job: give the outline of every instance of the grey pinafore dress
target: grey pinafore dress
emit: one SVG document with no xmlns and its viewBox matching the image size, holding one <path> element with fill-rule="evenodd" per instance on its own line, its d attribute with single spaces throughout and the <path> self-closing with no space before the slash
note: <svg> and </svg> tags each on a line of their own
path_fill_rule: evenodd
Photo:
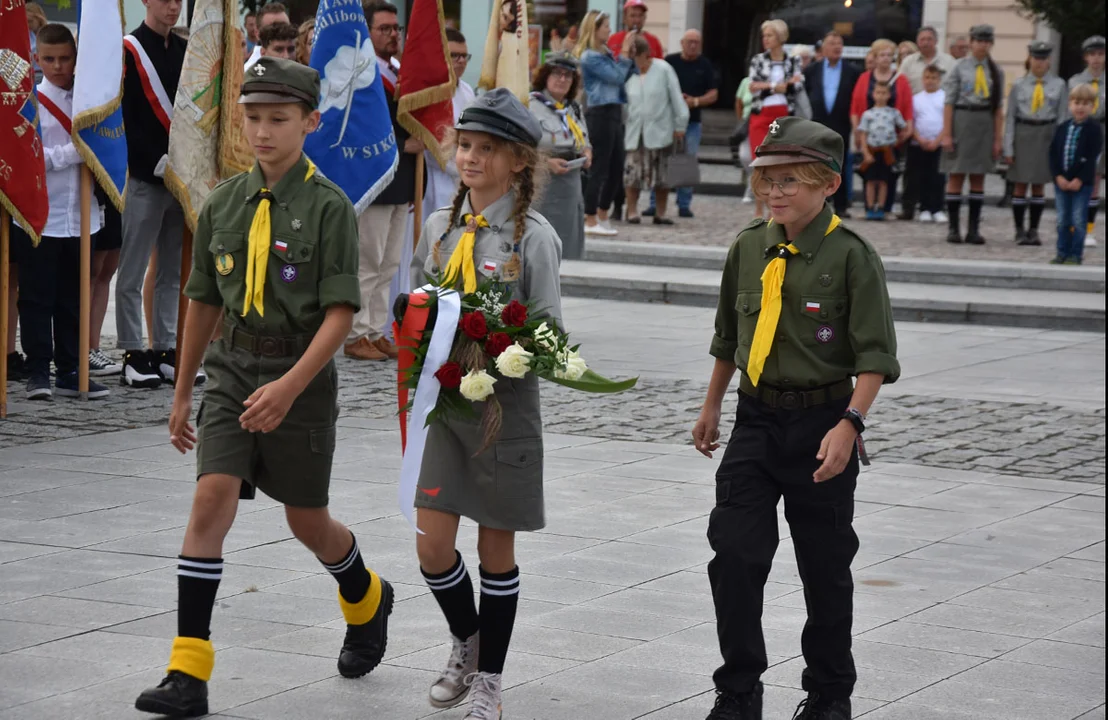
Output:
<svg viewBox="0 0 1108 720">
<path fill-rule="evenodd" d="M 583 256 L 585 239 L 584 232 L 584 201 L 580 168 L 562 174 L 549 173 L 545 187 L 534 208 L 549 221 L 562 241 L 563 257 L 567 259 L 579 259 Z M 590 147 L 586 123 L 577 103 L 572 103 L 560 112 L 551 105 L 553 101 L 547 93 L 533 93 L 529 108 L 531 112 L 539 122 L 543 132 L 539 148 L 551 157 L 571 160 L 584 154 L 584 149 Z M 584 135 L 585 147 L 579 147 L 562 116 L 562 112 L 570 113 Z"/>
<path fill-rule="evenodd" d="M 484 527 L 515 531 L 533 531 L 544 527 L 542 423 L 538 379 L 530 374 L 519 380 L 496 376 L 495 394 L 503 410 L 502 430 L 497 441 L 481 453 L 482 433 L 479 420 L 448 420 L 430 425 L 414 505 L 467 517 Z M 520 277 L 510 283 L 513 299 L 534 304 L 535 311 L 562 326 L 559 270 L 561 247 L 557 233 L 539 213 L 528 210 L 526 229 L 519 247 L 522 269 Z M 511 213 L 516 199 L 511 191 L 485 209 L 482 214 L 491 227 L 478 229 L 473 253 L 479 281 L 498 274 L 512 256 L 515 223 Z M 438 271 L 432 246 L 442 237 L 439 259 L 445 266 L 464 231 L 464 222 L 451 224 L 450 207 L 435 211 L 427 220 L 411 266 L 412 288 L 423 286 L 426 274 Z M 468 196 L 463 205 L 461 216 L 472 212 Z M 483 409 L 483 402 L 474 404 L 479 414 Z"/>
<path fill-rule="evenodd" d="M 1006 179 L 1013 183 L 1047 184 L 1052 182 L 1049 160 L 1050 148 L 1057 123 L 1065 112 L 1067 99 L 1066 83 L 1060 78 L 1048 73 L 1042 78 L 1044 103 L 1036 112 L 1031 109 L 1037 78 L 1029 73 L 1015 82 L 1008 97 L 1003 155 L 1013 158 L 1013 163 L 1009 166 Z"/>
<path fill-rule="evenodd" d="M 993 172 L 996 163 L 992 153 L 995 139 L 995 123 L 993 97 L 997 92 L 1003 92 L 1004 83 L 1002 70 L 998 69 L 1000 84 L 995 84 L 986 62 L 977 60 L 970 54 L 958 61 L 944 79 L 943 85 L 946 95 L 946 104 L 954 106 L 952 133 L 954 145 L 953 151 L 941 153 L 940 171 L 947 174 L 987 174 Z M 975 94 L 976 70 L 979 65 L 983 65 L 990 96 L 985 98 Z"/>
</svg>

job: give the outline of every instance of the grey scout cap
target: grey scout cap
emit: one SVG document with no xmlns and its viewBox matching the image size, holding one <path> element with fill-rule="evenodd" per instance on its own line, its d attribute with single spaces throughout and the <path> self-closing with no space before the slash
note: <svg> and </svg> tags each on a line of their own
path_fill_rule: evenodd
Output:
<svg viewBox="0 0 1108 720">
<path fill-rule="evenodd" d="M 971 40 L 990 42 L 994 42 L 995 38 L 995 30 L 993 26 L 988 24 L 980 24 L 971 27 L 970 34 Z"/>
<path fill-rule="evenodd" d="M 318 107 L 320 91 L 320 80 L 318 72 L 314 69 L 291 60 L 267 56 L 263 56 L 245 72 L 239 103 L 246 104 L 260 103 L 265 104 L 296 103 L 304 103 L 313 109 Z"/>
<path fill-rule="evenodd" d="M 1086 52 L 1097 49 L 1104 50 L 1106 46 L 1106 41 L 1104 36 L 1098 35 L 1094 35 L 1084 40 L 1082 44 L 1082 52 Z"/>
<path fill-rule="evenodd" d="M 1051 43 L 1044 41 L 1036 41 L 1028 44 L 1028 52 L 1032 57 L 1041 59 L 1049 57 L 1053 51 L 1053 46 Z"/>
<path fill-rule="evenodd" d="M 541 126 L 535 118 L 514 95 L 511 91 L 505 88 L 495 88 L 481 96 L 463 111 L 455 126 L 456 130 L 483 132 L 514 142 L 523 143 L 537 148 L 542 136 Z"/>
<path fill-rule="evenodd" d="M 578 72 L 579 64 L 577 59 L 567 52 L 557 52 L 555 53 L 549 53 L 546 57 L 544 64 L 574 72 Z"/>
</svg>

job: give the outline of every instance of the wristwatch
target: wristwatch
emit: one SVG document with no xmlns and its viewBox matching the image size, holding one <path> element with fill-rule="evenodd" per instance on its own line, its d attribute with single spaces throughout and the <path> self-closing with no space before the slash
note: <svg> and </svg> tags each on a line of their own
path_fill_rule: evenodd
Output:
<svg viewBox="0 0 1108 720">
<path fill-rule="evenodd" d="M 855 408 L 851 407 L 844 412 L 842 419 L 848 420 L 854 427 L 858 435 L 861 435 L 865 430 L 865 417 L 860 411 Z"/>
</svg>

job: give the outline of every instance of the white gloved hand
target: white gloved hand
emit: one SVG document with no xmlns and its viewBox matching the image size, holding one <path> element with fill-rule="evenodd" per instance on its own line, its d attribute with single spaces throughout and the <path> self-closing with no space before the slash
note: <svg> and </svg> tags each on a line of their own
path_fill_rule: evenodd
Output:
<svg viewBox="0 0 1108 720">
<path fill-rule="evenodd" d="M 160 178 L 164 178 L 166 167 L 167 167 L 168 157 L 167 155 L 163 155 L 159 160 L 154 170 L 154 175 Z"/>
</svg>

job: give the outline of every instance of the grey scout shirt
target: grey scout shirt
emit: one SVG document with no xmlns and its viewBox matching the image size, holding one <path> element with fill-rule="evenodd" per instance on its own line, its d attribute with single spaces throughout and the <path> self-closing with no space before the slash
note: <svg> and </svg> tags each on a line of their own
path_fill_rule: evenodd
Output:
<svg viewBox="0 0 1108 720">
<path fill-rule="evenodd" d="M 1104 72 L 1098 77 L 1094 77 L 1087 68 L 1071 77 L 1068 82 L 1068 88 L 1071 89 L 1081 84 L 1092 84 L 1095 79 L 1098 83 L 1098 94 L 1099 102 L 1096 110 L 1093 114 L 1094 118 L 1101 123 L 1105 123 L 1105 102 L 1106 98 L 1105 87 L 1105 82 L 1106 78 Z M 1067 106 L 1067 116 L 1068 114 L 1068 104 Z"/>
<path fill-rule="evenodd" d="M 554 229 L 542 215 L 533 210 L 528 210 L 525 230 L 520 242 L 521 275 L 518 279 L 511 281 L 512 299 L 531 303 L 538 316 L 549 317 L 562 329 L 560 283 L 561 241 Z M 479 282 L 498 276 L 513 255 L 515 193 L 511 191 L 484 209 L 482 215 L 490 227 L 477 229 L 474 248 L 474 262 Z M 441 272 L 433 253 L 434 244 L 442 237 L 438 258 L 444 268 L 465 230 L 464 215 L 474 213 L 467 195 L 456 223 L 451 226 L 451 208 L 441 208 L 428 216 L 411 264 L 411 282 L 414 290 L 428 283 L 427 275 Z"/>
<path fill-rule="evenodd" d="M 1001 89 L 994 87 L 992 75 L 985 60 L 979 61 L 970 54 L 956 62 L 953 69 L 944 78 L 942 86 L 945 92 L 945 104 L 957 107 L 989 107 L 991 103 L 991 98 L 994 93 L 1003 91 L 1004 81 L 1003 70 L 997 66 Z M 975 94 L 976 73 L 978 65 L 984 68 L 986 81 L 989 87 L 990 97 L 984 98 Z"/>
<path fill-rule="evenodd" d="M 1037 112 L 1032 112 L 1032 101 L 1038 78 L 1029 73 L 1015 81 L 1009 94 L 1007 105 L 1003 154 L 1009 158 L 1015 155 L 1014 143 L 1016 126 L 1019 121 L 1029 120 L 1039 122 L 1045 121 L 1058 122 L 1065 118 L 1068 93 L 1065 82 L 1057 76 L 1047 72 L 1042 78 L 1044 98 L 1044 102 Z"/>
<path fill-rule="evenodd" d="M 586 148 L 591 147 L 586 123 L 580 111 L 580 106 L 575 103 L 568 103 L 562 112 L 546 104 L 554 102 L 547 92 L 533 94 L 529 109 L 533 116 L 539 121 L 543 134 L 539 148 L 553 157 L 570 158 L 583 155 L 583 148 L 577 148 L 575 139 L 561 113 L 570 113 L 583 134 Z"/>
</svg>

